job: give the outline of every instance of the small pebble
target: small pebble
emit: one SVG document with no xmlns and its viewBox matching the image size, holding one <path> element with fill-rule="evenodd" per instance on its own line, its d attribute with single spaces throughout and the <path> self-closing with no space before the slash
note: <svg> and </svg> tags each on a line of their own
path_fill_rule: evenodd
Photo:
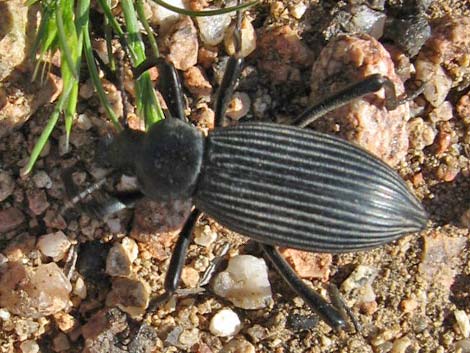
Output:
<svg viewBox="0 0 470 353">
<path fill-rule="evenodd" d="M 220 352 L 221 353 L 255 353 L 255 347 L 249 342 L 243 339 L 234 339 L 227 343 Z"/>
<path fill-rule="evenodd" d="M 217 336 L 222 337 L 234 336 L 239 332 L 241 328 L 241 324 L 240 320 L 238 316 L 235 312 L 230 309 L 222 309 L 213 316 L 210 322 L 209 330 L 213 334 Z"/>
<path fill-rule="evenodd" d="M 0 318 L 1 320 L 6 321 L 10 319 L 11 315 L 8 310 L 4 309 L 5 308 L 0 308 Z"/>
<path fill-rule="evenodd" d="M 3 201 L 10 196 L 13 192 L 15 187 L 15 183 L 12 177 L 7 173 L 1 170 L 0 175 L 0 202 Z"/>
<path fill-rule="evenodd" d="M 193 66 L 184 72 L 184 84 L 188 89 L 191 93 L 197 96 L 210 96 L 212 92 L 212 87 L 209 81 L 205 77 L 203 71 L 198 66 Z"/>
<path fill-rule="evenodd" d="M 470 334 L 470 323 L 469 318 L 467 314 L 464 310 L 456 310 L 455 309 L 454 314 L 456 321 L 457 326 L 460 332 L 464 338 L 469 338 Z"/>
<path fill-rule="evenodd" d="M 457 341 L 455 344 L 455 351 L 453 352 L 464 353 L 470 353 L 470 339 L 462 339 L 464 340 Z"/>
<path fill-rule="evenodd" d="M 194 242 L 199 245 L 206 247 L 207 247 L 213 243 L 217 238 L 217 233 L 211 230 L 210 226 L 206 225 L 204 225 L 204 226 L 196 228 L 195 233 Z"/>
<path fill-rule="evenodd" d="M 224 40 L 224 36 L 227 29 L 231 22 L 230 14 L 221 14 L 223 15 L 210 16 L 196 17 L 196 21 L 198 25 L 199 29 L 199 34 L 201 39 L 203 43 L 213 46 L 220 44 Z M 214 8 L 206 8 L 210 10 Z"/>
<path fill-rule="evenodd" d="M 426 60 L 419 59 L 415 62 L 416 72 L 416 80 L 423 82 L 426 84 L 423 94 L 427 101 L 435 107 L 439 107 L 445 100 L 452 86 L 452 80 L 440 65 Z"/>
<path fill-rule="evenodd" d="M 184 284 L 187 288 L 196 288 L 200 278 L 199 273 L 198 271 L 191 267 L 184 267 L 182 272 L 181 279 Z"/>
<path fill-rule="evenodd" d="M 446 121 L 452 119 L 453 115 L 453 109 L 452 104 L 448 101 L 444 101 L 443 103 L 430 112 L 428 116 L 432 122 L 437 123 L 435 122 Z"/>
<path fill-rule="evenodd" d="M 330 266 L 332 262 L 332 255 L 324 253 L 315 253 L 297 250 L 295 249 L 286 248 L 280 250 L 281 253 L 292 266 L 297 273 L 301 278 L 314 279 L 319 279 L 323 281 L 327 281 L 330 273 Z"/>
<path fill-rule="evenodd" d="M 0 234 L 7 232 L 14 229 L 20 225 L 24 222 L 25 218 L 22 212 L 16 208 L 11 207 L 0 211 Z"/>
<path fill-rule="evenodd" d="M 132 264 L 135 259 L 136 258 L 132 252 L 121 243 L 115 243 L 109 252 L 106 261 L 106 273 L 112 276 L 116 276 L 127 277 L 131 275 L 132 271 Z"/>
<path fill-rule="evenodd" d="M 407 349 L 411 344 L 412 343 L 410 339 L 406 336 L 399 338 L 394 341 L 393 344 L 392 348 L 391 353 L 405 353 Z"/>
<path fill-rule="evenodd" d="M 75 122 L 76 126 L 80 129 L 86 131 L 90 129 L 93 126 L 91 121 L 86 114 L 78 114 L 78 115 Z"/>
<path fill-rule="evenodd" d="M 179 343 L 185 347 L 191 347 L 197 343 L 199 342 L 199 329 L 195 328 L 190 328 L 192 329 L 187 329 L 182 332 L 181 332 L 178 339 Z"/>
<path fill-rule="evenodd" d="M 198 44 L 197 31 L 190 17 L 183 17 L 174 25 L 165 39 L 165 45 L 168 49 L 169 53 L 167 54 L 166 59 L 175 66 L 176 69 L 185 71 L 197 63 L 198 49 Z"/>
<path fill-rule="evenodd" d="M 257 41 L 256 40 L 256 33 L 254 28 L 250 20 L 246 17 L 244 17 L 241 24 L 241 45 L 240 54 L 242 57 L 246 57 L 252 53 L 256 48 Z M 226 52 L 230 55 L 235 55 L 235 46 L 233 33 L 235 27 L 232 25 L 226 32 L 224 41 Z"/>
<path fill-rule="evenodd" d="M 289 7 L 289 11 L 292 16 L 297 19 L 303 18 L 302 17 L 307 9 L 307 5 L 302 2 L 300 2 L 295 4 L 294 4 Z"/>
<path fill-rule="evenodd" d="M 25 341 L 20 344 L 20 348 L 22 353 L 38 353 L 40 350 L 40 348 L 36 341 L 32 340 L 29 340 Z"/>
<path fill-rule="evenodd" d="M 417 300 L 413 299 L 403 299 L 400 304 L 400 309 L 405 313 L 411 313 L 415 311 L 418 307 L 418 303 Z"/>
<path fill-rule="evenodd" d="M 250 255 L 239 255 L 230 259 L 226 270 L 218 274 L 215 278 L 213 284 L 213 289 L 216 294 L 229 300 L 236 306 L 245 309 L 258 309 L 266 307 L 267 303 L 272 300 L 271 287 L 268 278 L 267 266 L 264 259 L 260 259 Z"/>
<path fill-rule="evenodd" d="M 58 352 L 62 352 L 67 350 L 71 348 L 70 343 L 67 336 L 63 333 L 59 333 L 53 338 L 52 347 L 54 351 Z"/>
<path fill-rule="evenodd" d="M 46 194 L 44 190 L 32 190 L 28 192 L 27 191 L 27 195 L 29 208 L 33 213 L 33 214 L 38 215 L 42 214 L 49 206 L 49 202 L 48 202 Z"/>
<path fill-rule="evenodd" d="M 84 299 L 87 297 L 87 288 L 85 283 L 82 277 L 78 277 L 74 285 L 73 289 L 73 293 L 79 297 L 79 298 Z"/>
<path fill-rule="evenodd" d="M 132 317 L 136 317 L 144 314 L 149 302 L 151 292 L 148 284 L 141 280 L 121 277 L 114 277 L 112 284 L 112 289 L 108 294 L 106 301 L 107 306 L 118 306 L 123 311 L 127 313 Z"/>
<path fill-rule="evenodd" d="M 234 92 L 232 99 L 228 105 L 226 115 L 234 120 L 238 120 L 245 116 L 250 111 L 251 101 L 247 93 L 242 92 Z"/>
<path fill-rule="evenodd" d="M 36 318 L 53 314 L 68 308 L 70 304 L 69 297 L 71 290 L 71 285 L 69 280 L 65 276 L 62 270 L 53 262 L 47 264 L 43 264 L 33 268 L 24 266 L 17 262 L 9 262 L 2 270 L 0 274 L 0 306 L 4 307 L 12 313 L 21 316 Z"/>
<path fill-rule="evenodd" d="M 376 277 L 378 273 L 378 271 L 375 267 L 363 265 L 358 265 L 351 274 L 341 285 L 341 289 L 347 293 L 354 291 L 354 296 L 355 294 L 357 304 L 361 307 L 364 312 L 373 311 L 376 306 L 375 300 L 376 296 L 372 287 L 372 284 Z"/>
<path fill-rule="evenodd" d="M 178 21 L 181 15 L 175 12 L 165 8 L 157 4 L 149 1 L 151 15 L 148 21 L 153 24 L 158 25 L 161 27 L 162 32 L 166 32 L 171 25 Z M 184 8 L 187 6 L 183 0 L 169 0 L 165 2 L 178 8 Z"/>
<path fill-rule="evenodd" d="M 33 177 L 33 181 L 34 183 L 37 188 L 43 188 L 50 189 L 52 186 L 52 181 L 48 174 L 45 171 L 41 170 L 37 172 L 36 172 Z"/>
<path fill-rule="evenodd" d="M 52 258 L 56 262 L 62 260 L 70 247 L 71 243 L 67 237 L 62 231 L 47 234 L 40 237 L 37 243 L 37 247 L 44 255 Z"/>
<path fill-rule="evenodd" d="M 79 323 L 78 319 L 77 319 L 73 316 L 67 313 L 63 312 L 59 312 L 53 315 L 55 322 L 57 326 L 62 332 L 69 333 L 73 328 L 78 327 Z"/>
</svg>

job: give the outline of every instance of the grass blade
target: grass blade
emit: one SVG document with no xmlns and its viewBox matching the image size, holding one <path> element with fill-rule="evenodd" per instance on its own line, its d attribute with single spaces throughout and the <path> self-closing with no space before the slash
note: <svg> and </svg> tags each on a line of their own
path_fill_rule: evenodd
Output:
<svg viewBox="0 0 470 353">
<path fill-rule="evenodd" d="M 169 10 L 180 14 L 185 15 L 192 17 L 199 17 L 220 15 L 245 9 L 255 5 L 258 3 L 258 0 L 235 6 L 221 9 L 201 11 L 195 11 L 187 10 L 182 8 L 176 7 L 161 0 L 151 0 L 161 6 Z"/>
</svg>

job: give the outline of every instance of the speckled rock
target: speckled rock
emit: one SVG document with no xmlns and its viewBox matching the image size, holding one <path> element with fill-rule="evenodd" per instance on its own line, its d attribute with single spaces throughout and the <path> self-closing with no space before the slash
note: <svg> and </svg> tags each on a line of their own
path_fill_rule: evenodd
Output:
<svg viewBox="0 0 470 353">
<path fill-rule="evenodd" d="M 409 105 L 404 103 L 391 112 L 384 107 L 384 93 L 382 89 L 377 92 L 356 100 L 329 113 L 316 121 L 313 125 L 317 130 L 334 133 L 348 140 L 356 143 L 377 156 L 392 166 L 403 160 L 407 152 L 408 142 L 406 123 L 409 118 Z M 378 41 L 367 35 L 342 35 L 331 41 L 323 50 L 313 66 L 311 84 L 311 101 L 319 104 L 323 99 L 372 74 L 379 73 L 388 77 L 394 84 L 398 96 L 404 93 L 404 87 L 402 82 L 395 72 L 393 63 L 388 53 Z"/>
<path fill-rule="evenodd" d="M 132 271 L 131 267 L 133 262 L 137 258 L 138 254 L 138 250 L 136 242 L 130 238 L 124 238 L 121 243 L 115 243 L 109 252 L 106 261 L 106 273 L 112 276 L 118 276 L 127 277 L 131 275 Z"/>
<path fill-rule="evenodd" d="M 61 231 L 58 232 L 46 234 L 40 237 L 37 243 L 38 248 L 44 255 L 53 258 L 55 262 L 62 260 L 67 252 L 71 245 L 70 241 L 65 234 Z"/>
<path fill-rule="evenodd" d="M 467 239 L 463 237 L 457 238 L 447 236 L 444 232 L 436 231 L 429 234 L 424 237 L 424 247 L 421 262 L 419 266 L 419 271 L 426 280 L 434 286 L 437 286 L 441 289 L 448 290 L 454 281 L 454 277 L 456 273 L 455 267 L 458 256 L 465 246 Z"/>
<path fill-rule="evenodd" d="M 148 284 L 141 280 L 135 279 L 117 277 L 113 279 L 113 286 L 106 299 L 106 304 L 109 306 L 118 306 L 119 308 L 133 317 L 138 316 L 143 314 L 149 303 L 150 291 Z"/>
<path fill-rule="evenodd" d="M 191 19 L 185 16 L 180 19 L 170 30 L 169 34 L 165 39 L 165 46 L 168 50 L 168 53 L 165 58 L 174 65 L 176 69 L 185 71 L 197 63 L 198 49 L 198 41 L 196 29 Z"/>
<path fill-rule="evenodd" d="M 11 207 L 0 211 L 0 234 L 7 232 L 14 229 L 23 223 L 25 219 L 22 212 L 16 208 Z"/>
<path fill-rule="evenodd" d="M 35 215 L 39 215 L 43 213 L 49 206 L 50 205 L 47 199 L 47 196 L 44 190 L 39 190 L 35 189 L 27 193 L 28 202 L 29 208 Z"/>
<path fill-rule="evenodd" d="M 246 57 L 255 51 L 256 47 L 256 33 L 250 20 L 250 19 L 245 16 L 242 21 L 241 26 L 241 44 L 240 53 L 241 57 Z M 234 33 L 235 26 L 232 24 L 226 32 L 224 42 L 226 52 L 230 55 L 234 55 L 236 50 L 235 45 L 233 33 Z"/>
<path fill-rule="evenodd" d="M 330 266 L 332 262 L 332 255 L 324 253 L 315 253 L 297 250 L 295 249 L 286 248 L 280 250 L 281 253 L 287 260 L 301 278 L 314 279 L 319 279 L 323 281 L 327 281 L 330 273 Z"/>
<path fill-rule="evenodd" d="M 223 15 L 196 17 L 195 19 L 197 23 L 200 33 L 199 34 L 202 42 L 208 45 L 215 46 L 219 44 L 223 41 L 225 33 L 231 21 L 231 18 L 229 14 L 221 14 Z M 207 8 L 207 10 L 214 10 L 214 8 Z"/>
<path fill-rule="evenodd" d="M 198 66 L 193 66 L 184 72 L 184 84 L 188 89 L 191 93 L 197 96 L 210 96 L 212 92 L 212 87 L 208 80 L 206 79 L 202 70 Z"/>
<path fill-rule="evenodd" d="M 467 87 L 470 83 L 470 66 L 469 62 L 470 50 L 470 38 L 468 34 L 470 31 L 470 18 L 466 16 L 445 17 L 434 23 L 431 36 L 422 49 L 417 60 L 423 60 L 441 66 L 452 79 L 453 85 L 462 88 Z"/>
<path fill-rule="evenodd" d="M 224 346 L 220 353 L 255 353 L 255 347 L 249 342 L 243 339 L 241 339 L 237 338 L 232 340 Z"/>
<path fill-rule="evenodd" d="M 281 83 L 293 78 L 299 80 L 300 78 L 300 68 L 304 68 L 311 64 L 312 53 L 309 50 L 300 40 L 298 33 L 292 28 L 286 25 L 282 27 L 270 30 L 260 33 L 257 42 L 257 48 L 256 55 L 261 58 L 258 63 L 258 67 L 263 71 L 268 74 L 270 79 L 275 83 Z"/>
<path fill-rule="evenodd" d="M 2 3 L 0 8 L 4 19 L 0 25 L 0 82 L 4 80 L 16 67 L 24 61 L 27 37 L 26 33 L 28 21 L 28 6 L 21 0 L 9 0 Z"/>
<path fill-rule="evenodd" d="M 9 311 L 17 315 L 25 317 L 37 318 L 53 314 L 69 307 L 70 303 L 69 296 L 72 288 L 70 282 L 65 276 L 61 269 L 54 263 L 44 264 L 34 268 L 28 267 L 16 262 L 9 262 L 2 270 L 0 277 L 0 306 L 6 307 Z"/>
<path fill-rule="evenodd" d="M 3 201 L 10 196 L 13 192 L 15 187 L 15 183 L 13 179 L 8 173 L 4 171 L 0 171 L 0 202 Z"/>
</svg>

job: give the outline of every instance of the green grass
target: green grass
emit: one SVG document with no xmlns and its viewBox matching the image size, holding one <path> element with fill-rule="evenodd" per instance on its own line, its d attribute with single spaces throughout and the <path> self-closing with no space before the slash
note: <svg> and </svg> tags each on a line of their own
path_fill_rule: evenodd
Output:
<svg viewBox="0 0 470 353">
<path fill-rule="evenodd" d="M 32 170 L 39 156 L 60 118 L 63 117 L 66 135 L 66 145 L 68 149 L 69 139 L 73 126 L 73 120 L 76 114 L 81 67 L 84 57 L 91 80 L 101 103 L 108 117 L 113 123 L 118 132 L 122 129 L 118 118 L 114 112 L 103 88 L 92 50 L 89 25 L 90 7 L 90 0 L 28 0 L 27 5 L 38 3 L 41 7 L 41 20 L 32 51 L 33 58 L 37 60 L 34 77 L 38 74 L 40 67 L 45 64 L 46 58 L 58 51 L 61 59 L 61 65 L 60 70 L 63 83 L 63 90 L 47 123 L 32 151 L 27 164 L 22 171 L 23 176 L 29 174 Z M 110 0 L 97 0 L 97 4 L 104 13 L 105 38 L 107 42 L 108 54 L 111 70 L 117 69 L 111 53 L 111 40 L 113 36 L 117 36 L 128 55 L 131 65 L 135 68 L 147 60 L 147 52 L 140 32 L 141 24 L 145 31 L 150 45 L 149 51 L 152 60 L 159 56 L 158 47 L 152 31 L 145 18 L 143 7 L 143 0 L 121 0 L 120 5 L 123 13 L 124 30 L 114 16 L 110 8 Z M 145 72 L 136 79 L 136 105 L 139 118 L 144 119 L 146 128 L 163 118 L 163 113 L 155 94 L 149 73 Z M 160 0 L 152 0 L 157 4 L 181 14 L 192 16 L 209 16 L 241 10 L 253 5 L 258 1 L 253 1 L 233 7 L 216 10 L 197 12 L 176 8 Z"/>
</svg>

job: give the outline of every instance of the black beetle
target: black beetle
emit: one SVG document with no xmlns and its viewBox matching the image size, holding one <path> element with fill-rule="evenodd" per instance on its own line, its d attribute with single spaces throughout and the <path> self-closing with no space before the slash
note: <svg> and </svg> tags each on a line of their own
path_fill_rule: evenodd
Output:
<svg viewBox="0 0 470 353">
<path fill-rule="evenodd" d="M 284 279 L 328 324 L 335 328 L 343 328 L 346 322 L 337 309 L 303 283 L 273 246 L 283 246 L 312 251 L 337 253 L 371 249 L 393 241 L 408 233 L 422 230 L 427 222 L 427 216 L 421 205 L 395 171 L 370 153 L 342 139 L 302 128 L 326 112 L 361 96 L 385 88 L 388 107 L 392 109 L 402 102 L 396 99 L 392 83 L 384 76 L 374 75 L 336 95 L 320 105 L 308 109 L 297 120 L 297 127 L 266 123 L 245 123 L 238 126 L 222 128 L 222 121 L 243 62 L 241 57 L 230 57 L 216 103 L 216 128 L 205 137 L 195 128 L 185 122 L 182 105 L 182 91 L 176 71 L 171 65 L 160 59 L 136 69 L 137 74 L 156 63 L 166 84 L 160 90 L 169 104 L 170 117 L 154 124 L 146 133 L 125 128 L 109 145 L 107 157 L 113 168 L 134 173 L 139 181 L 141 192 L 130 198 L 117 197 L 97 213 L 108 214 L 128 205 L 143 195 L 157 201 L 182 200 L 192 199 L 196 208 L 192 212 L 182 230 L 171 259 L 165 282 L 165 293 L 153 302 L 154 306 L 166 301 L 178 288 L 186 252 L 190 242 L 194 226 L 202 211 L 224 226 L 256 240 Z"/>
</svg>

